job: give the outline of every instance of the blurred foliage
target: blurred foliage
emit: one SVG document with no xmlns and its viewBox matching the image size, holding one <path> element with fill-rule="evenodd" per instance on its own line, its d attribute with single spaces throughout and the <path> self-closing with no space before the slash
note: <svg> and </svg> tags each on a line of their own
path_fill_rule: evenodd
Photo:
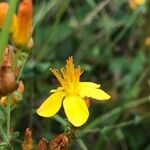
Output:
<svg viewBox="0 0 150 150">
<path fill-rule="evenodd" d="M 149 77 L 150 55 L 150 46 L 145 44 L 146 37 L 150 36 L 150 5 L 148 0 L 142 5 L 133 10 L 128 6 L 128 0 L 67 0 L 34 0 L 34 14 L 33 18 L 34 30 L 33 36 L 34 42 L 34 46 L 32 50 L 32 54 L 25 67 L 21 78 L 25 83 L 25 94 L 22 102 L 13 110 L 12 117 L 12 127 L 16 131 L 20 132 L 19 138 L 23 139 L 23 133 L 27 127 L 33 128 L 33 136 L 36 141 L 43 137 L 50 139 L 55 135 L 67 130 L 67 123 L 62 119 L 62 115 L 57 115 L 52 118 L 41 118 L 35 113 L 37 108 L 49 94 L 50 89 L 58 84 L 49 69 L 51 67 L 59 68 L 63 66 L 67 57 L 73 55 L 76 64 L 80 64 L 84 72 L 81 80 L 89 81 L 93 81 L 101 84 L 103 89 L 109 93 L 112 97 L 110 101 L 97 103 L 93 102 L 89 109 L 91 110 L 89 121 L 78 131 L 76 140 L 70 145 L 70 149 L 92 149 L 96 150 L 103 149 L 120 149 L 124 150 L 129 149 L 135 150 L 139 149 L 150 150 L 150 145 L 149 141 L 150 137 L 150 115 L 149 111 L 150 107 L 149 102 L 150 81 Z M 19 141 L 16 137 L 16 143 L 14 143 L 16 149 Z M 6 115 L 4 111 L 0 116 Z M 0 118 L 3 122 L 3 117 Z"/>
</svg>

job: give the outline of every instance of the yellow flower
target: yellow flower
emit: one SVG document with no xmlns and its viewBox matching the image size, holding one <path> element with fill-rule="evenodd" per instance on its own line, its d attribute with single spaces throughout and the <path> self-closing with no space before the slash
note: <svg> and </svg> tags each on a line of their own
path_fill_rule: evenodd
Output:
<svg viewBox="0 0 150 150">
<path fill-rule="evenodd" d="M 150 45 L 150 36 L 149 36 L 147 37 L 146 37 L 145 41 L 145 45 L 149 47 Z"/>
<path fill-rule="evenodd" d="M 134 10 L 135 9 L 140 5 L 144 4 L 145 0 L 129 0 L 129 7 Z"/>
<path fill-rule="evenodd" d="M 21 46 L 25 46 L 29 48 L 31 48 L 33 44 L 32 37 L 32 11 L 33 9 L 32 4 L 32 0 L 22 0 L 19 5 L 18 10 L 17 16 L 16 14 L 14 14 L 11 26 L 10 33 L 12 33 L 12 38 L 14 43 Z M 4 21 L 5 17 L 6 17 L 9 6 L 9 4 L 4 2 L 1 2 L 0 5 L 0 28 L 2 28 Z"/>
<path fill-rule="evenodd" d="M 33 39 L 31 38 L 32 32 L 32 0 L 23 0 L 19 5 L 17 18 L 16 25 L 16 26 L 12 35 L 12 36 L 14 43 L 19 45 L 26 46 L 30 41 L 31 40 Z"/>
<path fill-rule="evenodd" d="M 66 62 L 66 66 L 60 70 L 60 72 L 56 69 L 51 69 L 51 70 L 58 80 L 60 82 L 61 86 L 56 89 L 51 90 L 52 95 L 49 96 L 41 106 L 37 109 L 37 113 L 41 116 L 45 117 L 49 117 L 55 115 L 59 110 L 63 102 L 63 106 L 68 119 L 73 125 L 77 127 L 83 125 L 87 120 L 89 116 L 88 106 L 86 104 L 86 98 L 89 97 L 99 100 L 106 100 L 110 98 L 110 96 L 102 90 L 98 88 L 101 86 L 92 82 L 80 82 L 80 76 L 82 73 L 80 67 L 75 68 L 73 62 L 73 58 L 71 57 L 70 56 Z"/>
<path fill-rule="evenodd" d="M 6 105 L 7 101 L 7 97 L 5 96 L 4 96 L 0 98 L 0 104 L 2 105 Z"/>
</svg>

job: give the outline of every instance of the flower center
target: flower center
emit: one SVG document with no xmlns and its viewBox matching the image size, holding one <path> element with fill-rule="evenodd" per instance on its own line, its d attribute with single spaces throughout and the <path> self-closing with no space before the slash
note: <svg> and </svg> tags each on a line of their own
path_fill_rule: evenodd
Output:
<svg viewBox="0 0 150 150">
<path fill-rule="evenodd" d="M 51 70 L 58 80 L 62 86 L 65 90 L 67 94 L 71 95 L 73 94 L 77 94 L 78 92 L 78 86 L 80 78 L 80 76 L 82 73 L 79 65 L 76 69 L 74 66 L 73 62 L 73 58 L 71 57 L 70 56 L 66 62 L 66 66 L 64 67 L 59 71 L 56 69 L 51 69 Z"/>
</svg>

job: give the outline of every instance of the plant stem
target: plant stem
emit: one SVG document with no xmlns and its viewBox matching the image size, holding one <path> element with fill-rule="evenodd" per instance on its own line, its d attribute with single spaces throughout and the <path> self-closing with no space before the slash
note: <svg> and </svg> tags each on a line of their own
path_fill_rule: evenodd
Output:
<svg viewBox="0 0 150 150">
<path fill-rule="evenodd" d="M 75 136 L 77 129 L 77 128 L 73 126 L 72 125 L 71 130 L 67 135 L 69 143 L 70 141 L 71 143 L 71 141 Z"/>
<path fill-rule="evenodd" d="M 137 118 L 135 118 L 132 120 L 124 122 L 114 125 L 113 125 L 106 127 L 106 130 L 111 130 L 125 127 L 133 124 L 137 124 L 141 122 L 145 119 L 150 117 L 150 113 L 145 114 L 147 115 L 140 116 Z"/>
<path fill-rule="evenodd" d="M 116 108 L 101 116 L 95 119 L 93 122 L 86 126 L 86 130 L 89 129 L 93 128 L 100 124 L 102 122 L 103 122 L 108 119 L 112 116 L 117 114 L 125 110 L 138 106 L 145 103 L 149 101 L 149 97 L 147 96 L 148 97 L 141 98 L 135 101 L 132 101 L 127 103 L 122 106 L 120 106 Z"/>
<path fill-rule="evenodd" d="M 21 67 L 20 72 L 17 78 L 17 80 L 18 82 L 22 74 L 24 68 L 29 55 L 27 54 L 24 59 L 23 61 L 24 61 Z M 22 53 L 18 54 L 21 55 L 21 54 Z M 18 57 L 17 59 L 19 59 Z M 19 55 L 19 57 L 20 57 L 20 56 Z"/>
<path fill-rule="evenodd" d="M 10 102 L 10 96 L 8 96 L 7 103 L 7 139 L 8 145 L 10 142 L 10 113 L 11 109 Z"/>
<path fill-rule="evenodd" d="M 150 117 L 150 113 L 145 114 L 147 115 L 139 116 L 137 119 L 136 117 L 133 119 L 128 121 L 122 122 L 121 123 L 108 126 L 101 128 L 103 129 L 99 128 L 97 128 L 91 129 L 93 128 L 89 129 L 85 129 L 82 133 L 82 131 L 80 131 L 80 137 L 84 135 L 84 134 L 96 132 L 102 133 L 100 132 L 105 131 L 109 131 L 113 130 L 113 131 L 117 129 L 123 128 L 131 125 L 136 125 L 140 123 L 146 119 Z"/>
<path fill-rule="evenodd" d="M 3 25 L 2 31 L 0 35 L 0 42 L 1 40 L 0 45 L 0 65 L 2 62 L 4 51 L 4 49 L 8 41 L 9 32 L 10 30 L 13 18 L 13 16 L 15 12 L 18 0 L 9 0 L 9 8 L 7 14 L 5 18 L 4 27 Z"/>
<path fill-rule="evenodd" d="M 7 142 L 8 140 L 6 135 L 4 131 L 3 130 L 1 123 L 0 126 L 0 134 L 3 141 Z"/>
</svg>

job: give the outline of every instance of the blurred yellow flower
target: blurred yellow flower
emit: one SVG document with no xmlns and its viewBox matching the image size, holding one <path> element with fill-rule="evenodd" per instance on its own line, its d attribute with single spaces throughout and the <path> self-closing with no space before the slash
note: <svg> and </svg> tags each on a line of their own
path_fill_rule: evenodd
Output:
<svg viewBox="0 0 150 150">
<path fill-rule="evenodd" d="M 129 4 L 128 2 L 130 8 L 134 10 L 135 9 L 140 5 L 144 4 L 145 0 L 129 0 Z"/>
<path fill-rule="evenodd" d="M 80 67 L 75 68 L 73 62 L 73 58 L 71 57 L 70 56 L 66 62 L 66 66 L 64 67 L 59 71 L 56 69 L 51 69 L 51 70 L 61 84 L 61 87 L 59 87 L 50 91 L 52 93 L 37 110 L 38 115 L 45 117 L 49 117 L 54 115 L 58 112 L 61 107 L 62 103 L 67 117 L 70 122 L 75 126 L 78 127 L 84 124 L 87 120 L 89 116 L 88 106 L 87 106 L 86 102 L 86 98 L 90 97 L 99 100 L 107 100 L 111 97 L 110 96 L 102 90 L 100 89 L 100 85 L 92 82 L 80 82 L 80 76 L 82 73 Z"/>
<path fill-rule="evenodd" d="M 33 43 L 32 42 L 32 9 L 33 11 L 32 4 L 32 0 L 22 0 L 19 5 L 18 10 L 18 14 L 16 15 L 15 13 L 14 15 L 10 31 L 12 34 L 12 38 L 14 43 L 18 45 L 25 46 L 30 47 L 28 48 L 32 47 Z M 7 16 L 8 7 L 9 9 L 9 4 L 4 2 L 1 2 L 0 5 L 0 28 L 2 28 L 4 21 L 6 14 Z"/>
<path fill-rule="evenodd" d="M 145 45 L 148 46 L 150 46 L 150 36 L 149 36 L 147 37 L 146 37 L 145 41 Z"/>
<path fill-rule="evenodd" d="M 7 97 L 5 96 L 4 96 L 0 98 L 0 104 L 2 105 L 6 105 L 7 101 Z"/>
<path fill-rule="evenodd" d="M 7 104 L 8 97 L 6 96 L 4 96 L 0 98 L 0 104 L 6 106 Z M 16 100 L 13 95 L 11 95 L 10 100 L 11 105 L 14 105 L 16 102 Z"/>
<path fill-rule="evenodd" d="M 12 35 L 13 40 L 15 44 L 26 46 L 31 39 L 32 31 L 32 0 L 23 0 L 19 5 L 17 17 L 16 29 L 15 27 L 14 31 Z"/>
</svg>

